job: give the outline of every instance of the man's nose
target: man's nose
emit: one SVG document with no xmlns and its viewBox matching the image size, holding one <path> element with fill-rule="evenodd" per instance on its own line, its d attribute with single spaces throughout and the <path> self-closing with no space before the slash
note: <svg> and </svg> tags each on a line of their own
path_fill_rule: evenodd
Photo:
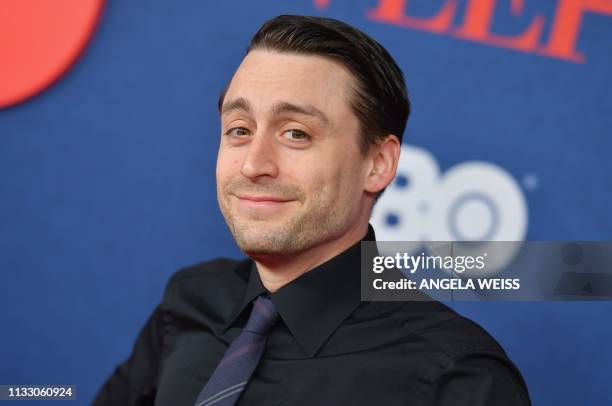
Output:
<svg viewBox="0 0 612 406">
<path fill-rule="evenodd" d="M 277 156 L 276 146 L 272 136 L 259 132 L 254 134 L 248 146 L 248 150 L 242 165 L 241 170 L 242 175 L 253 180 L 262 176 L 276 177 L 278 175 Z"/>
</svg>

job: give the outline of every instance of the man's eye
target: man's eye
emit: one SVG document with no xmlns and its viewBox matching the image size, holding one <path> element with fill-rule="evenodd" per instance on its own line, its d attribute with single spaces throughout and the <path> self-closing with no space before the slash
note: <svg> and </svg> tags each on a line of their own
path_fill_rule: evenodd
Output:
<svg viewBox="0 0 612 406">
<path fill-rule="evenodd" d="M 237 128 L 232 128 L 227 131 L 224 135 L 238 137 L 244 137 L 250 135 L 250 131 L 247 129 L 240 127 L 235 127 Z"/>
<path fill-rule="evenodd" d="M 311 137 L 308 134 L 300 130 L 292 129 L 291 129 L 284 132 L 283 133 L 283 137 L 288 139 L 291 140 L 298 141 L 307 140 Z"/>
</svg>

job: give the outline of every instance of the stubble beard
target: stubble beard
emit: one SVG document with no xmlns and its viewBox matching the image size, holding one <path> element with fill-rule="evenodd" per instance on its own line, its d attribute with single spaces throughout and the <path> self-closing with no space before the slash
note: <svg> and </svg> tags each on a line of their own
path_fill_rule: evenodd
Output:
<svg viewBox="0 0 612 406">
<path fill-rule="evenodd" d="M 313 200 L 309 206 L 304 204 L 304 199 L 298 201 L 303 204 L 286 220 L 281 222 L 269 221 L 265 218 L 258 218 L 254 216 L 248 219 L 240 218 L 232 212 L 229 193 L 223 192 L 223 197 L 219 199 L 219 205 L 228 227 L 240 249 L 250 257 L 267 256 L 289 257 L 299 254 L 342 234 L 347 222 L 349 213 L 345 206 L 337 204 L 336 199 L 330 191 L 328 185 L 318 193 L 319 198 Z"/>
</svg>

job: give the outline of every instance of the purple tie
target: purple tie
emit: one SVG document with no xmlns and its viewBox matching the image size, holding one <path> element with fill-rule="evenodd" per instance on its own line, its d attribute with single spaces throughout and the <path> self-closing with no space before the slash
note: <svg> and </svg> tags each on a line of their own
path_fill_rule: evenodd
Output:
<svg viewBox="0 0 612 406">
<path fill-rule="evenodd" d="M 201 391 L 194 406 L 225 406 L 234 405 L 246 386 L 262 355 L 266 342 L 268 332 L 278 319 L 278 312 L 270 299 L 260 296 L 254 301 L 252 310 L 246 326 L 241 333 L 231 344 L 210 378 Z"/>
</svg>

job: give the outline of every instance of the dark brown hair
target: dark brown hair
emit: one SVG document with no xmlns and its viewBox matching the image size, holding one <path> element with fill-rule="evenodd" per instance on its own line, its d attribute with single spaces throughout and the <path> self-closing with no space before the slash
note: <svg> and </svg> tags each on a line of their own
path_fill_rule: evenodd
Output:
<svg viewBox="0 0 612 406">
<path fill-rule="evenodd" d="M 410 103 L 402 71 L 387 51 L 377 42 L 361 31 L 341 21 L 328 18 L 294 15 L 280 15 L 266 22 L 253 37 L 247 49 L 247 53 L 256 49 L 261 49 L 282 52 L 315 55 L 330 58 L 346 67 L 355 78 L 356 86 L 352 100 L 352 108 L 360 122 L 362 136 L 359 143 L 361 150 L 364 154 L 374 145 L 388 134 L 395 134 L 401 142 L 410 112 Z M 219 105 L 223 103 L 223 93 Z"/>
</svg>

